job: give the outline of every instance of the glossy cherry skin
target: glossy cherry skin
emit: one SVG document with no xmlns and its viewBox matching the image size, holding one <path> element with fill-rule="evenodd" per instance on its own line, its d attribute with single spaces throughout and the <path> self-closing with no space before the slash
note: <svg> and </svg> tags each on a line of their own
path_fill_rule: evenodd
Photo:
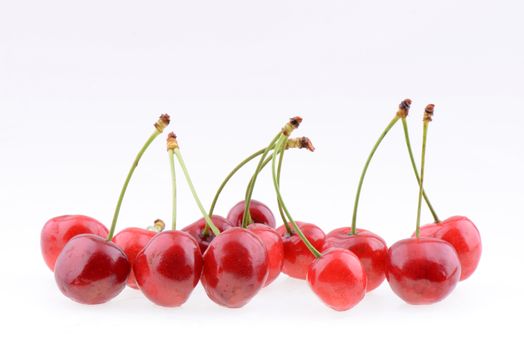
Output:
<svg viewBox="0 0 524 350">
<path fill-rule="evenodd" d="M 349 250 L 342 248 L 330 248 L 324 252 L 322 256 L 314 260 L 310 266 L 307 275 L 307 280 L 311 288 L 318 297 L 328 306 L 338 311 L 344 311 L 350 309 L 361 301 L 365 297 L 367 280 L 365 270 L 357 256 Z"/>
<path fill-rule="evenodd" d="M 66 244 L 56 261 L 54 274 L 56 282 L 63 294 L 75 301 L 85 304 L 98 304 L 106 302 L 118 295 L 124 288 L 131 269 L 131 266 L 123 250 L 112 242 L 93 234 L 82 234 L 74 237 Z"/>
<path fill-rule="evenodd" d="M 204 229 L 206 225 L 205 219 L 202 218 L 182 229 L 182 231 L 186 232 L 193 236 L 197 241 L 201 250 L 202 254 L 206 251 L 208 246 L 215 237 L 213 233 L 210 228 L 208 233 L 204 235 Z M 225 218 L 221 216 L 217 215 L 212 215 L 211 219 L 220 232 L 222 232 L 234 226 Z"/>
<path fill-rule="evenodd" d="M 388 252 L 388 248 L 386 242 L 379 236 L 369 231 L 362 229 L 357 229 L 355 235 L 349 235 L 351 230 L 348 226 L 331 231 L 326 237 L 326 246 L 346 249 L 354 253 L 360 260 L 366 272 L 367 280 L 367 293 L 376 288 L 385 280 L 385 263 Z"/>
<path fill-rule="evenodd" d="M 480 234 L 477 228 L 471 220 L 463 216 L 453 216 L 443 221 L 426 225 L 420 228 L 420 237 L 432 237 L 444 240 L 451 244 L 455 249 L 458 255 L 461 265 L 461 274 L 460 281 L 464 280 L 473 274 L 479 263 L 482 251 L 482 246 Z"/>
<path fill-rule="evenodd" d="M 220 305 L 232 308 L 242 307 L 252 299 L 264 285 L 268 275 L 268 257 L 266 249 L 261 239 L 251 232 L 242 228 L 234 227 L 223 232 L 212 241 L 203 256 L 204 264 L 201 282 L 209 298 Z"/>
<path fill-rule="evenodd" d="M 89 233 L 104 237 L 108 236 L 108 230 L 104 225 L 95 219 L 84 215 L 66 215 L 53 218 L 46 222 L 41 232 L 41 248 L 42 254 L 47 265 L 53 272 L 55 263 L 58 256 L 67 242 L 76 235 Z"/>
<path fill-rule="evenodd" d="M 282 237 L 284 248 L 284 260 L 282 272 L 293 278 L 305 279 L 310 265 L 313 261 L 314 257 L 300 238 L 298 234 L 296 234 L 291 224 L 289 224 L 292 229 L 292 233 L 290 234 L 286 231 L 286 227 L 283 225 L 276 229 L 277 231 Z M 321 252 L 324 250 L 326 237 L 324 232 L 320 228 L 313 224 L 296 221 L 297 225 L 315 248 Z"/>
<path fill-rule="evenodd" d="M 188 233 L 181 231 L 165 231 L 156 235 L 137 256 L 133 268 L 138 286 L 145 296 L 155 304 L 167 307 L 174 307 L 182 305 L 188 298 L 200 279 L 203 265 L 202 256 L 197 241 Z"/>
<path fill-rule="evenodd" d="M 276 231 L 276 230 L 268 226 L 261 224 L 250 224 L 247 229 L 259 237 L 263 243 L 267 251 L 268 257 L 268 268 L 269 270 L 267 279 L 264 286 L 267 286 L 276 279 L 282 270 L 284 258 L 284 249 L 281 236 Z"/>
<path fill-rule="evenodd" d="M 276 221 L 274 215 L 268 206 L 261 202 L 256 200 L 251 200 L 249 212 L 254 223 L 259 223 L 274 228 L 276 227 Z M 242 220 L 244 212 L 245 204 L 244 200 L 237 203 L 236 205 L 232 207 L 227 216 L 227 218 L 233 225 L 238 227 L 242 226 Z"/>
<path fill-rule="evenodd" d="M 132 267 L 133 266 L 137 255 L 157 233 L 153 231 L 145 229 L 131 227 L 133 228 L 127 228 L 121 231 L 113 237 L 112 241 L 124 251 Z M 127 283 L 130 288 L 138 289 L 133 269 L 132 268 Z"/>
<path fill-rule="evenodd" d="M 389 248 L 386 264 L 386 277 L 393 291 L 401 298 L 409 304 L 431 304 L 442 300 L 452 292 L 459 280 L 461 272 L 460 262 L 456 252 L 452 245 L 440 239 L 422 237 L 405 239 L 397 242 Z"/>
</svg>

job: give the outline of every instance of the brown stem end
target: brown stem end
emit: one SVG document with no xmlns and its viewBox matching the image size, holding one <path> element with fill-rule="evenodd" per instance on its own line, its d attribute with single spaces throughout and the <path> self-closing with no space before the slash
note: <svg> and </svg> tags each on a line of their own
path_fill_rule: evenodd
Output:
<svg viewBox="0 0 524 350">
<path fill-rule="evenodd" d="M 423 120 L 426 122 L 431 122 L 433 117 L 435 104 L 428 104 L 425 109 L 424 114 Z"/>
<path fill-rule="evenodd" d="M 177 138 L 174 132 L 170 132 L 168 135 L 167 140 L 167 150 L 170 151 L 170 150 L 173 151 L 179 147 L 178 145 Z"/>
<path fill-rule="evenodd" d="M 408 116 L 412 101 L 411 99 L 405 99 L 399 104 L 399 108 L 397 112 L 397 116 L 401 118 L 405 118 Z"/>
<path fill-rule="evenodd" d="M 154 126 L 158 131 L 158 132 L 162 133 L 165 128 L 169 125 L 170 121 L 170 116 L 167 114 L 162 114 L 154 125 Z"/>
<path fill-rule="evenodd" d="M 298 128 L 303 120 L 301 117 L 297 116 L 296 117 L 290 118 L 289 122 L 282 128 L 282 134 L 286 136 L 289 136 L 294 130 Z"/>
</svg>

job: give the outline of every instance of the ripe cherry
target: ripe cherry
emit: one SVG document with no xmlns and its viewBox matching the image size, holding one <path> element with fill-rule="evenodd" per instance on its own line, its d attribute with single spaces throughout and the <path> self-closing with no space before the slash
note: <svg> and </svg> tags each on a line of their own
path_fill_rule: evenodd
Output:
<svg viewBox="0 0 524 350">
<path fill-rule="evenodd" d="M 215 235 L 209 227 L 205 232 L 206 222 L 204 218 L 198 220 L 182 229 L 182 231 L 186 232 L 193 236 L 197 241 L 201 250 L 202 254 L 206 251 L 209 245 L 215 237 Z M 222 232 L 234 226 L 225 218 L 218 215 L 214 215 L 210 218 L 219 231 Z"/>
<path fill-rule="evenodd" d="M 204 266 L 201 281 L 209 298 L 220 305 L 232 308 L 238 308 L 248 303 L 252 298 L 263 287 L 268 275 L 268 255 L 265 247 L 260 238 L 248 230 L 237 227 L 233 227 L 219 234 L 210 244 L 203 256 Z"/>
<path fill-rule="evenodd" d="M 350 251 L 344 248 L 331 248 L 323 253 L 321 257 L 315 259 L 309 268 L 307 275 L 307 279 L 311 288 L 318 297 L 326 304 L 330 307 L 338 311 L 348 310 L 360 302 L 365 297 L 367 280 L 365 271 L 358 257 Z"/>
<path fill-rule="evenodd" d="M 420 237 L 432 237 L 441 239 L 448 242 L 455 248 L 461 264 L 461 281 L 467 279 L 474 272 L 478 265 L 481 256 L 482 248 L 480 234 L 477 228 L 471 220 L 463 216 L 453 216 L 443 221 L 426 225 L 420 228 Z"/>
<path fill-rule="evenodd" d="M 106 302 L 118 295 L 124 288 L 131 269 L 130 264 L 123 250 L 112 242 L 94 234 L 83 234 L 74 237 L 68 242 L 56 260 L 55 269 L 55 280 L 62 293 L 73 300 L 85 304 L 98 304 Z"/>
<path fill-rule="evenodd" d="M 187 300 L 200 279 L 202 268 L 202 256 L 197 241 L 188 233 L 180 231 L 166 231 L 156 235 L 138 255 L 133 268 L 138 286 L 147 298 L 156 304 L 168 307 L 180 306 Z"/>
<path fill-rule="evenodd" d="M 250 203 L 250 208 L 249 212 L 253 223 L 259 223 L 274 228 L 276 227 L 276 223 L 274 215 L 268 206 L 261 202 L 256 200 L 252 199 Z M 242 200 L 232 207 L 227 216 L 227 219 L 235 226 L 242 226 L 242 221 L 244 213 L 245 202 L 246 201 Z"/>
<path fill-rule="evenodd" d="M 277 229 L 277 231 L 282 237 L 284 249 L 284 260 L 282 272 L 293 278 L 305 279 L 310 265 L 315 258 L 291 225 L 291 233 L 288 232 L 284 224 Z M 326 237 L 324 232 L 317 226 L 313 224 L 296 221 L 297 225 L 312 245 L 319 251 L 323 251 L 325 246 L 325 241 Z"/>
<path fill-rule="evenodd" d="M 284 249 L 281 236 L 271 227 L 261 224 L 252 224 L 248 226 L 248 230 L 258 236 L 262 241 L 267 251 L 268 257 L 268 277 L 264 285 L 267 286 L 276 279 L 282 270 L 284 255 Z"/>
<path fill-rule="evenodd" d="M 84 215 L 66 215 L 53 218 L 46 222 L 41 232 L 41 248 L 42 254 L 47 265 L 53 272 L 55 263 L 58 256 L 67 242 L 72 238 L 80 234 L 94 234 L 102 237 L 106 237 L 108 233 L 108 229 L 101 223 L 95 219 Z"/>
<path fill-rule="evenodd" d="M 155 231 L 140 228 L 133 227 L 127 228 L 121 231 L 113 237 L 112 241 L 124 251 L 132 267 L 133 266 L 137 255 L 155 235 Z M 127 284 L 130 288 L 138 289 L 133 269 L 131 269 Z"/>
<path fill-rule="evenodd" d="M 434 238 L 410 238 L 399 241 L 390 247 L 386 261 L 386 277 L 393 291 L 406 302 L 412 304 L 429 304 L 437 302 L 445 298 L 455 287 L 459 280 L 461 272 L 460 262 L 453 246 L 442 240 Z"/>
<path fill-rule="evenodd" d="M 367 292 L 376 288 L 382 283 L 385 278 L 385 264 L 388 248 L 384 240 L 379 236 L 369 231 L 362 229 L 357 229 L 354 235 L 349 234 L 351 230 L 348 226 L 331 231 L 326 237 L 326 246 L 340 248 L 348 250 L 352 252 L 359 258 L 361 263 L 365 270 L 367 278 Z"/>
</svg>

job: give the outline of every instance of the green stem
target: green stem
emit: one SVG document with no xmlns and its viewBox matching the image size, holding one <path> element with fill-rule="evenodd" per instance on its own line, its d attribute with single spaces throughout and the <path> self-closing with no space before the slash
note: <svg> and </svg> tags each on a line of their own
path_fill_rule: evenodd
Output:
<svg viewBox="0 0 524 350">
<path fill-rule="evenodd" d="M 220 233 L 219 229 L 216 227 L 208 215 L 201 202 L 197 194 L 188 172 L 187 168 L 180 152 L 179 148 L 175 148 L 174 152 L 181 167 L 185 177 L 194 199 L 204 218 L 206 222 L 209 226 L 215 235 L 219 235 Z"/>
<path fill-rule="evenodd" d="M 367 170 L 372 159 L 378 147 L 384 138 L 391 129 L 396 123 L 400 117 L 397 114 L 390 122 L 384 130 L 376 142 L 369 155 L 367 159 L 361 174 L 356 194 L 354 205 L 352 221 L 351 230 L 351 235 L 355 235 L 357 229 L 356 225 L 358 206 L 362 187 Z"/>
<path fill-rule="evenodd" d="M 405 138 L 405 140 L 409 155 L 412 167 L 417 180 L 420 187 L 420 178 L 416 163 L 414 157 L 412 149 L 410 140 L 408 127 L 406 118 L 402 118 L 402 122 Z M 426 193 L 425 189 L 423 189 L 423 196 L 426 203 L 433 217 L 435 223 L 439 223 L 440 220 L 429 199 Z"/>
<path fill-rule="evenodd" d="M 273 181 L 278 200 L 281 204 L 283 210 L 287 216 L 288 220 L 284 220 L 284 222 L 289 221 L 303 242 L 313 255 L 317 258 L 322 256 L 320 252 L 311 244 L 307 238 L 300 229 L 294 220 L 291 216 L 282 198 L 280 191 L 280 187 L 279 182 L 277 176 L 276 163 L 275 159 L 279 150 L 284 151 L 285 144 L 287 141 L 287 137 L 283 135 L 278 142 L 273 152 L 272 167 L 272 173 Z"/>
<path fill-rule="evenodd" d="M 109 233 L 107 237 L 108 241 L 112 239 L 115 232 L 116 226 L 122 203 L 124 197 L 128 186 L 134 172 L 140 160 L 144 153 L 157 136 L 161 133 L 159 130 L 155 130 L 155 132 L 149 137 L 136 156 L 134 161 L 130 169 L 126 178 L 123 186 L 120 193 L 114 213 Z"/>
<path fill-rule="evenodd" d="M 245 201 L 244 212 L 242 222 L 242 227 L 246 228 L 252 221 L 250 214 L 250 204 L 254 188 L 258 175 L 262 169 L 262 166 L 270 150 L 272 150 L 282 134 L 282 132 L 279 132 L 270 143 L 263 153 L 260 159 L 256 169 L 253 176 L 252 182 L 249 183 L 248 186 L 245 197 Z"/>
<path fill-rule="evenodd" d="M 177 196 L 176 175 L 175 170 L 174 153 L 172 149 L 169 149 L 168 152 L 169 157 L 170 169 L 172 184 L 172 224 L 171 226 L 172 230 L 176 230 L 176 226 L 177 206 Z"/>
<path fill-rule="evenodd" d="M 280 215 L 282 219 L 287 232 L 290 233 L 292 232 L 287 219 L 286 219 L 284 211 L 282 207 L 282 202 L 279 200 L 277 200 L 278 204 L 278 208 Z M 280 186 L 280 182 L 281 172 L 284 154 L 284 151 L 285 143 L 283 143 L 282 150 L 280 150 L 280 154 L 278 163 L 277 176 L 277 181 L 279 186 Z M 287 142 L 287 137 L 286 140 Z"/>
<path fill-rule="evenodd" d="M 425 167 L 425 157 L 426 149 L 427 133 L 429 122 L 426 120 L 424 120 L 423 129 L 422 152 L 421 157 L 420 180 L 419 184 L 418 205 L 417 210 L 416 233 L 416 237 L 419 238 L 420 232 L 421 207 L 424 177 Z"/>
</svg>

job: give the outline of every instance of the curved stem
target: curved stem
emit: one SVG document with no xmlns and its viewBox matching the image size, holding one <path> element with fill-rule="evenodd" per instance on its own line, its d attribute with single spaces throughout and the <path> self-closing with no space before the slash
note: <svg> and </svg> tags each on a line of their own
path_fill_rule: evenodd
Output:
<svg viewBox="0 0 524 350">
<path fill-rule="evenodd" d="M 278 204 L 278 209 L 284 225 L 286 229 L 286 232 L 290 233 L 292 232 L 287 219 L 286 219 L 284 211 L 282 207 L 282 202 L 279 200 L 277 200 Z M 283 145 L 281 151 L 280 149 L 280 154 L 278 163 L 277 176 L 277 181 L 279 186 L 280 186 L 280 182 L 281 172 L 283 160 L 285 149 L 284 150 L 285 145 L 285 141 L 283 141 Z M 278 151 L 277 147 L 276 150 Z M 287 137 L 286 140 L 287 142 Z"/>
<path fill-rule="evenodd" d="M 172 184 L 172 223 L 171 228 L 172 230 L 176 230 L 176 226 L 177 206 L 177 192 L 175 167 L 174 158 L 174 154 L 172 149 L 169 149 L 168 152 L 170 165 L 170 169 Z"/>
<path fill-rule="evenodd" d="M 262 168 L 262 165 L 268 154 L 270 150 L 272 150 L 282 134 L 280 131 L 273 139 L 268 146 L 264 151 L 260 159 L 256 169 L 253 176 L 253 181 L 249 183 L 246 193 L 245 200 L 244 213 L 242 221 L 242 227 L 245 228 L 250 224 L 252 220 L 250 214 L 250 204 L 253 192 L 257 177 L 260 172 Z"/>
<path fill-rule="evenodd" d="M 278 152 L 280 149 L 283 153 L 283 149 L 287 140 L 287 136 L 282 136 L 278 142 L 273 152 L 272 167 L 272 173 L 273 181 L 278 200 L 281 204 L 282 208 L 286 215 L 288 219 L 291 223 L 296 232 L 306 246 L 315 257 L 318 258 L 322 256 L 320 252 L 311 244 L 307 238 L 300 229 L 294 220 L 291 216 L 282 198 L 280 191 L 280 187 L 277 176 L 276 163 L 275 159 Z M 284 220 L 285 222 L 288 220 Z"/>
<path fill-rule="evenodd" d="M 214 197 L 209 210 L 209 214 L 211 217 L 213 213 L 217 202 L 220 195 L 226 185 L 229 181 L 235 174 L 239 170 L 245 165 L 255 158 L 264 153 L 266 149 L 264 148 L 254 153 L 245 159 L 241 162 L 228 174 L 219 187 Z"/>
<path fill-rule="evenodd" d="M 422 151 L 421 158 L 420 181 L 419 185 L 418 204 L 417 210 L 416 233 L 416 237 L 419 238 L 420 232 L 421 205 L 422 201 L 423 184 L 424 178 L 425 160 L 427 133 L 429 122 L 430 121 L 424 120 L 423 129 Z"/>
<path fill-rule="evenodd" d="M 106 240 L 111 240 L 115 232 L 116 226 L 122 203 L 126 191 L 133 174 L 142 156 L 147 149 L 154 140 L 162 131 L 156 130 L 147 140 L 140 150 L 136 156 L 134 161 L 129 171 L 122 188 L 120 193 L 114 213 L 109 233 Z"/>
<path fill-rule="evenodd" d="M 181 167 L 185 177 L 194 199 L 204 218 L 206 222 L 209 226 L 215 235 L 219 235 L 220 233 L 219 229 L 216 227 L 208 215 L 201 202 L 197 194 L 188 172 L 187 168 L 180 152 L 179 148 L 175 148 L 174 153 Z"/>
<path fill-rule="evenodd" d="M 352 221 L 350 234 L 355 236 L 356 232 L 356 223 L 358 207 L 361 192 L 364 179 L 368 168 L 372 158 L 378 147 L 384 138 L 391 129 L 396 123 L 400 117 L 397 114 L 390 122 L 384 130 L 376 142 L 369 155 L 367 159 L 361 174 L 356 194 L 354 205 Z"/>
<path fill-rule="evenodd" d="M 412 167 L 417 180 L 420 187 L 420 178 L 416 163 L 414 157 L 412 149 L 410 140 L 408 127 L 406 118 L 402 118 L 402 122 L 405 138 L 405 140 L 409 155 Z M 427 205 L 433 217 L 435 223 L 439 223 L 440 220 L 429 199 L 424 188 L 422 194 Z"/>
</svg>

